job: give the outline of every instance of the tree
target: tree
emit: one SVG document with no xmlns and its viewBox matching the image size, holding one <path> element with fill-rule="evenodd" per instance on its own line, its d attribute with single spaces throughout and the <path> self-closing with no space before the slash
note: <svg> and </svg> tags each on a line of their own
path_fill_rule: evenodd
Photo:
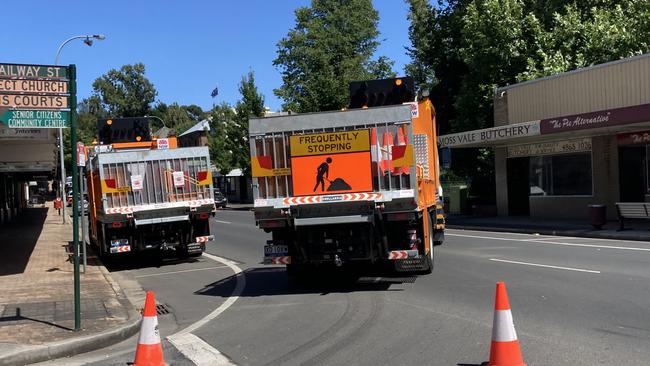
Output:
<svg viewBox="0 0 650 366">
<path fill-rule="evenodd" d="M 391 61 L 385 57 L 372 58 L 379 44 L 377 26 L 379 17 L 370 0 L 312 0 L 311 6 L 298 8 L 295 12 L 296 24 L 278 44 L 277 58 L 272 62 L 282 73 L 283 84 L 280 88 L 273 90 L 275 94 L 284 100 L 283 109 L 296 112 L 309 112 L 339 109 L 347 105 L 349 97 L 348 85 L 350 81 L 387 77 L 393 75 Z"/>
<path fill-rule="evenodd" d="M 177 103 L 172 103 L 170 106 L 163 102 L 159 102 L 150 114 L 159 118 L 165 122 L 165 126 L 175 131 L 178 136 L 193 126 L 205 117 L 205 114 L 200 107 L 194 105 L 190 106 L 182 106 Z M 162 127 L 162 123 L 156 118 L 151 118 L 152 129 L 156 129 Z"/>
<path fill-rule="evenodd" d="M 153 84 L 145 77 L 145 66 L 141 63 L 137 63 L 133 65 L 123 65 L 120 70 L 111 69 L 108 73 L 96 79 L 93 83 L 93 96 L 108 113 L 111 117 L 139 117 L 147 115 L 151 109 L 151 105 L 154 101 L 157 94 Z"/>
<path fill-rule="evenodd" d="M 220 105 L 214 106 L 211 112 L 211 132 L 208 140 L 208 144 L 211 160 L 221 174 L 227 174 L 233 167 L 232 163 L 233 159 L 232 151 L 229 148 L 227 141 L 228 137 L 227 132 L 228 126 L 232 125 L 235 118 L 235 111 L 229 104 L 224 102 Z"/>
<path fill-rule="evenodd" d="M 245 175 L 250 175 L 250 149 L 248 139 L 248 120 L 252 117 L 262 117 L 264 114 L 264 97 L 259 92 L 255 84 L 254 74 L 251 70 L 247 75 L 242 77 L 239 87 L 239 91 L 242 99 L 235 104 L 235 114 L 232 123 L 226 125 L 226 132 L 227 136 L 226 145 L 226 149 L 231 152 L 231 165 L 242 169 Z"/>
</svg>

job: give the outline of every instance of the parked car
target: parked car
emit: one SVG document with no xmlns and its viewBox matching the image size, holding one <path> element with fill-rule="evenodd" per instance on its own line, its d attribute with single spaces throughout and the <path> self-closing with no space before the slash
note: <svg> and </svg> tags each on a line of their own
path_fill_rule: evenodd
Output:
<svg viewBox="0 0 650 366">
<path fill-rule="evenodd" d="M 213 196 L 214 196 L 215 206 L 218 208 L 225 208 L 227 205 L 227 199 L 218 189 L 214 189 Z"/>
</svg>

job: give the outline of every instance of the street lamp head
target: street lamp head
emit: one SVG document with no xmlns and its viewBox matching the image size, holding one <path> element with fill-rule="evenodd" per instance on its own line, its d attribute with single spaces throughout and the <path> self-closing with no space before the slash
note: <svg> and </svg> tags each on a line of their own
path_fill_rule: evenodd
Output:
<svg viewBox="0 0 650 366">
<path fill-rule="evenodd" d="M 107 37 L 105 35 L 101 34 L 96 34 L 91 37 L 98 40 L 103 40 Z"/>
</svg>

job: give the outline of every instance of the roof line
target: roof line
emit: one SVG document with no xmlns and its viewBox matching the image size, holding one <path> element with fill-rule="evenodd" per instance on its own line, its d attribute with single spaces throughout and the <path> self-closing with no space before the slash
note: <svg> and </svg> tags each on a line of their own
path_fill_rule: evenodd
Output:
<svg viewBox="0 0 650 366">
<path fill-rule="evenodd" d="M 517 87 L 548 80 L 562 77 L 583 72 L 585 72 L 600 68 L 607 67 L 614 65 L 638 60 L 643 58 L 650 57 L 650 53 L 642 54 L 616 60 L 600 64 L 593 65 L 547 76 L 530 80 L 524 81 L 518 83 L 500 87 L 495 87 L 495 93 Z"/>
</svg>

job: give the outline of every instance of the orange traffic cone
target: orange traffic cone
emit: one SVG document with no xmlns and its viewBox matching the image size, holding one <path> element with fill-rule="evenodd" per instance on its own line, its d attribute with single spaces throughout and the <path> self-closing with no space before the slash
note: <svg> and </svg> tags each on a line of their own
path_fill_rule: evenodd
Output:
<svg viewBox="0 0 650 366">
<path fill-rule="evenodd" d="M 135 366 L 164 366 L 165 364 L 159 332 L 154 295 L 152 291 L 147 291 L 140 333 L 134 363 Z"/>
<path fill-rule="evenodd" d="M 516 332 L 514 326 L 512 315 L 505 284 L 504 282 L 497 282 L 496 287 L 496 295 L 493 325 L 492 339 L 488 366 L 526 366 L 523 360 Z"/>
</svg>

